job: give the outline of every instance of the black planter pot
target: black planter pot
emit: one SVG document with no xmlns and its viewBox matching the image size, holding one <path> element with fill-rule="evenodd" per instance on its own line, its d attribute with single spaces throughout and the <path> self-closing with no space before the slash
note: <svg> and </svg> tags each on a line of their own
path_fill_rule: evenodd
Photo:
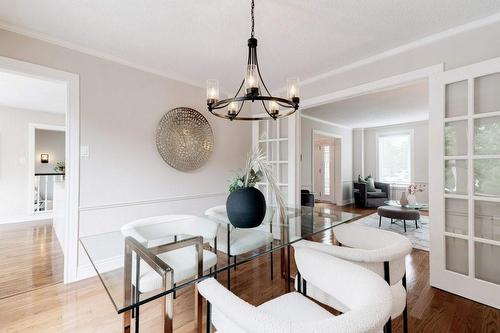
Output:
<svg viewBox="0 0 500 333">
<path fill-rule="evenodd" d="M 235 191 L 230 194 L 226 202 L 226 207 L 228 218 L 232 225 L 238 228 L 253 228 L 259 226 L 262 222 L 266 213 L 266 203 L 264 195 L 257 189 L 253 187 L 247 187 Z"/>
</svg>

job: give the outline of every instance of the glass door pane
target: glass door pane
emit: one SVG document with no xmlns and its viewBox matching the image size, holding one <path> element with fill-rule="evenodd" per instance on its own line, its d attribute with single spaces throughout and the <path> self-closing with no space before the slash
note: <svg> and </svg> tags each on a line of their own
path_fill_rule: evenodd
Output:
<svg viewBox="0 0 500 333">
<path fill-rule="evenodd" d="M 446 85 L 446 89 L 445 116 L 447 118 L 467 115 L 468 105 L 468 84 L 466 80 L 452 83 Z"/>
<path fill-rule="evenodd" d="M 487 117 L 475 119 L 474 124 L 474 153 L 478 155 L 489 155 L 500 154 L 500 116 L 495 116 L 493 117 Z"/>
<path fill-rule="evenodd" d="M 500 267 L 499 263 L 500 253 L 500 246 L 478 242 L 475 242 L 475 272 L 476 278 L 500 285 Z"/>
<path fill-rule="evenodd" d="M 476 78 L 475 81 L 475 94 L 474 103 L 475 107 L 474 110 L 475 114 L 480 113 L 493 112 L 500 111 L 500 96 L 499 92 L 500 82 L 500 73 L 496 73 Z"/>
<path fill-rule="evenodd" d="M 447 198 L 445 201 L 445 230 L 452 233 L 466 235 L 468 234 L 468 200 Z"/>
<path fill-rule="evenodd" d="M 496 197 L 500 197 L 500 159 L 478 159 L 474 160 L 474 187 L 475 195 L 479 196 Z"/>
<path fill-rule="evenodd" d="M 467 160 L 445 160 L 445 193 L 454 194 L 460 194 L 464 195 L 468 193 L 468 187 Z"/>
<path fill-rule="evenodd" d="M 444 129 L 445 149 L 445 156 L 454 156 L 467 155 L 467 142 L 468 138 L 467 127 L 467 120 L 462 120 L 460 121 L 447 122 Z"/>
<path fill-rule="evenodd" d="M 447 236 L 445 237 L 446 269 L 461 274 L 468 275 L 468 241 L 463 239 Z"/>
<path fill-rule="evenodd" d="M 474 204 L 474 233 L 476 237 L 492 240 L 500 241 L 500 203 L 496 202 L 492 202 L 476 200 Z"/>
</svg>

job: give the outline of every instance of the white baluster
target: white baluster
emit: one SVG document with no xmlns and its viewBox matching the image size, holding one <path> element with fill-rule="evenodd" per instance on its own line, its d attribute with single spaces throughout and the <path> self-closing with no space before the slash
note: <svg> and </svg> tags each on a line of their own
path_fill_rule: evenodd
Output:
<svg viewBox="0 0 500 333">
<path fill-rule="evenodd" d="M 44 211 L 47 211 L 48 207 L 47 208 L 48 202 L 48 184 L 49 176 L 47 175 L 44 176 L 45 180 L 45 187 L 44 194 L 45 192 L 44 201 Z"/>
<path fill-rule="evenodd" d="M 36 184 L 37 199 L 36 202 L 36 211 L 38 212 L 40 209 L 40 178 L 39 176 L 35 176 Z"/>
</svg>

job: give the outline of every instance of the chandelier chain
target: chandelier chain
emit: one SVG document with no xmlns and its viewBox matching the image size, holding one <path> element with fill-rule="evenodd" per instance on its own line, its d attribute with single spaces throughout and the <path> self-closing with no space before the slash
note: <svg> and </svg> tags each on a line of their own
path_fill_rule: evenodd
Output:
<svg viewBox="0 0 500 333">
<path fill-rule="evenodd" d="M 252 0 L 251 3 L 251 37 L 254 38 L 254 27 L 255 23 L 254 18 L 254 6 L 255 8 L 254 0 Z"/>
</svg>

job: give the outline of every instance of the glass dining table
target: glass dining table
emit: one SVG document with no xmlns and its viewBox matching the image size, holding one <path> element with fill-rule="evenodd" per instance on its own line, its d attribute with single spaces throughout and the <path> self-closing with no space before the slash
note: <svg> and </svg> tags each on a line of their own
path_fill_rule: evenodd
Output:
<svg viewBox="0 0 500 333">
<path fill-rule="evenodd" d="M 257 228 L 272 233 L 274 240 L 266 245 L 238 256 L 238 261 L 231 262 L 224 252 L 216 250 L 217 242 L 215 240 L 215 250 L 204 238 L 184 234 L 160 236 L 152 242 L 141 242 L 130 236 L 126 237 L 119 231 L 81 237 L 80 242 L 118 314 L 123 314 L 123 332 L 131 332 L 131 323 L 133 318 L 135 332 L 138 333 L 140 328 L 140 306 L 163 297 L 163 332 L 173 332 L 173 296 L 176 291 L 209 277 L 216 277 L 223 273 L 227 274 L 227 284 L 232 280 L 229 275 L 231 269 L 267 254 L 277 251 L 281 252 L 281 278 L 286 279 L 286 292 L 290 291 L 290 248 L 293 243 L 309 238 L 316 234 L 330 230 L 339 225 L 357 219 L 359 215 L 335 209 L 303 206 L 299 208 L 287 208 L 284 214 L 277 213 L 268 221 L 263 223 Z M 173 284 L 173 270 L 158 255 L 187 246 L 194 246 L 197 254 L 197 274 L 186 280 Z M 140 275 L 144 265 L 157 273 L 161 283 L 154 292 L 139 293 Z M 204 271 L 202 259 L 204 248 L 213 251 L 217 257 L 217 264 L 214 269 Z M 202 332 L 202 301 L 195 291 L 195 331 Z M 228 225 L 223 227 L 227 230 L 228 244 L 230 235 L 234 227 Z M 224 224 L 223 220 L 217 222 Z"/>
</svg>

